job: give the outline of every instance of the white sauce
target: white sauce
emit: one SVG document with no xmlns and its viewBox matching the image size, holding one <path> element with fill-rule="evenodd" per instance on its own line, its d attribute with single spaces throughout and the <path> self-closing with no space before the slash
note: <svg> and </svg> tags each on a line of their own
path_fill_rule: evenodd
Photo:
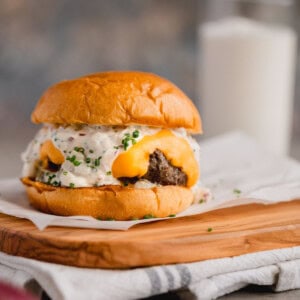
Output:
<svg viewBox="0 0 300 300">
<path fill-rule="evenodd" d="M 50 139 L 65 157 L 65 161 L 58 172 L 47 172 L 39 179 L 44 182 L 59 185 L 66 187 L 86 187 L 106 185 L 121 185 L 121 182 L 112 176 L 111 169 L 114 160 L 121 152 L 125 151 L 122 142 L 127 133 L 132 137 L 133 132 L 138 131 L 138 137 L 133 139 L 137 142 L 147 135 L 153 135 L 162 129 L 160 128 L 141 126 L 130 126 L 126 127 L 116 126 L 90 126 L 86 125 L 78 126 L 55 127 L 51 125 L 48 125 L 39 130 L 33 141 L 31 141 L 26 150 L 22 155 L 22 159 L 24 163 L 23 172 L 23 176 L 35 177 L 37 174 L 37 163 L 39 159 L 39 153 L 41 144 Z M 199 163 L 200 148 L 197 142 L 191 137 L 187 133 L 185 129 L 180 128 L 175 130 L 171 130 L 174 134 L 187 140 L 194 152 L 198 163 Z M 158 185 L 142 179 L 135 184 L 135 188 L 150 188 Z M 130 149 L 132 142 L 130 141 L 127 149 Z M 199 186 L 199 182 L 194 186 Z"/>
</svg>

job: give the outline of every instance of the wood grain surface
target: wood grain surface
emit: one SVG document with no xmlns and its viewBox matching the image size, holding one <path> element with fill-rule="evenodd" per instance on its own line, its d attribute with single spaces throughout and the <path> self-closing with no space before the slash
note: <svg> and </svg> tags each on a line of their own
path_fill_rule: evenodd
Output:
<svg viewBox="0 0 300 300">
<path fill-rule="evenodd" d="M 0 250 L 9 254 L 51 262 L 82 267 L 101 268 L 127 268 L 165 264 L 191 262 L 239 255 L 254 252 L 295 246 L 300 244 L 300 200 L 270 205 L 253 204 L 218 210 L 199 215 L 138 225 L 126 231 L 116 231 L 98 230 L 57 227 L 50 227 L 43 231 L 39 231 L 30 221 L 0 214 Z"/>
</svg>

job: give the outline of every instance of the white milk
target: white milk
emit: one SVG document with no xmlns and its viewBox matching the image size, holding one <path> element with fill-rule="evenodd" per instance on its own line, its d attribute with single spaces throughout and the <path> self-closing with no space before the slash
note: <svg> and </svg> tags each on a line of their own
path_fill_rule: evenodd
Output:
<svg viewBox="0 0 300 300">
<path fill-rule="evenodd" d="M 292 29 L 284 27 L 271 27 L 243 18 L 233 18 L 215 22 L 207 23 L 200 29 L 199 36 L 201 45 L 200 88 L 201 101 L 200 106 L 203 116 L 205 136 L 210 136 L 231 130 L 240 129 L 254 137 L 269 150 L 276 154 L 282 155 L 288 153 L 289 149 L 295 73 L 297 40 L 296 34 Z"/>
</svg>

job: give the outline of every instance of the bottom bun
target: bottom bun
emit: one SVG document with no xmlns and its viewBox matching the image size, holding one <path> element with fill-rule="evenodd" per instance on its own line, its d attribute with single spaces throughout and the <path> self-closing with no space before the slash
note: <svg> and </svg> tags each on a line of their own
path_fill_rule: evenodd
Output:
<svg viewBox="0 0 300 300">
<path fill-rule="evenodd" d="M 43 212 L 65 216 L 82 215 L 86 215 L 101 219 L 128 220 L 138 218 L 138 219 L 146 217 L 144 216 L 163 217 L 179 213 L 192 204 L 194 195 L 191 190 L 187 188 L 176 186 L 167 186 L 148 188 L 137 188 L 112 185 L 97 187 L 69 188 L 63 187 L 56 187 L 32 180 L 28 177 L 20 179 L 26 187 L 26 191 L 32 206 Z"/>
</svg>

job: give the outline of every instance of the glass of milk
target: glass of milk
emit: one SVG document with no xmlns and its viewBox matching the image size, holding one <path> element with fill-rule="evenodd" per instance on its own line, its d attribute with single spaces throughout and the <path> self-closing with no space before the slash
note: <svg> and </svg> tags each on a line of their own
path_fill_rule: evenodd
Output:
<svg viewBox="0 0 300 300">
<path fill-rule="evenodd" d="M 203 116 L 203 123 L 205 136 L 211 136 L 234 130 L 240 130 L 252 136 L 268 150 L 278 155 L 288 155 L 291 136 L 291 125 L 293 104 L 297 47 L 297 35 L 291 24 L 294 9 L 292 0 L 264 0 L 260 1 L 242 0 L 209 0 L 207 2 L 206 21 L 199 26 L 199 95 L 200 101 L 199 106 Z"/>
</svg>

